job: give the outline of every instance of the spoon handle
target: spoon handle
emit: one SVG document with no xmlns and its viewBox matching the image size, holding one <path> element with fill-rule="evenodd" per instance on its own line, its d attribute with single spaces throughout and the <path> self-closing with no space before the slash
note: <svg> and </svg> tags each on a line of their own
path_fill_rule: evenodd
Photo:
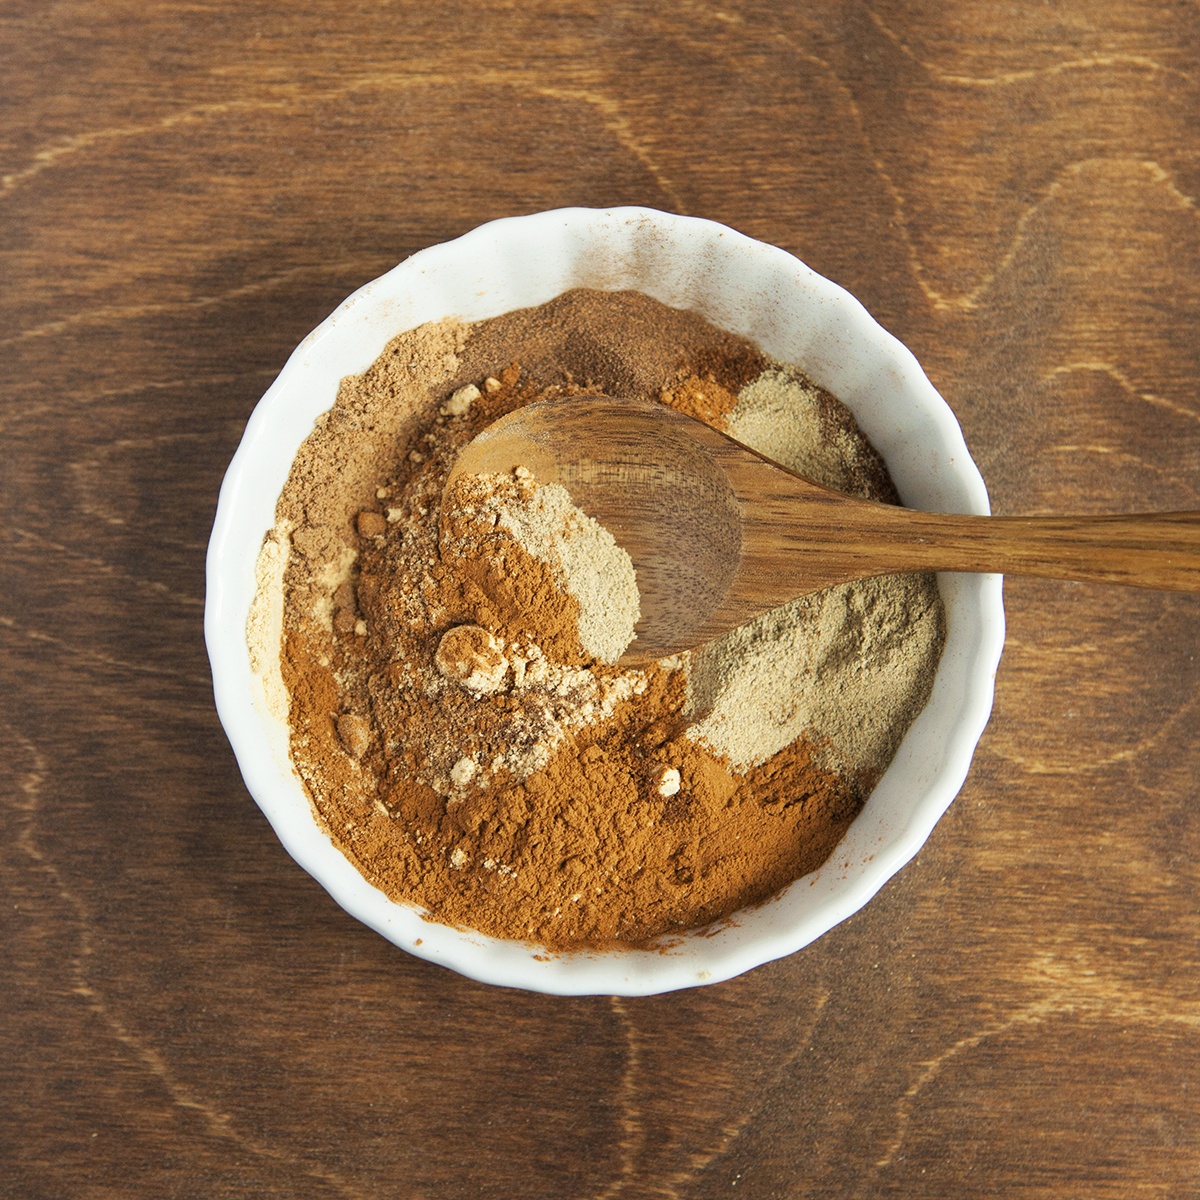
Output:
<svg viewBox="0 0 1200 1200">
<path fill-rule="evenodd" d="M 1102 582 L 1179 591 L 1200 592 L 1200 512 L 1050 517 L 986 517 L 908 512 L 899 520 L 888 521 L 886 529 L 879 529 L 897 569 L 997 572 L 1091 582 Z"/>
<path fill-rule="evenodd" d="M 929 513 L 834 496 L 805 481 L 795 481 L 803 493 L 803 519 L 780 493 L 776 476 L 775 502 L 758 497 L 746 531 L 746 551 L 754 564 L 749 573 L 759 594 L 805 591 L 857 578 L 911 571 L 996 572 L 1089 582 L 1103 582 L 1170 590 L 1200 592 L 1200 511 L 1102 516 L 994 517 Z M 804 586 L 796 589 L 796 574 L 804 575 Z"/>
</svg>

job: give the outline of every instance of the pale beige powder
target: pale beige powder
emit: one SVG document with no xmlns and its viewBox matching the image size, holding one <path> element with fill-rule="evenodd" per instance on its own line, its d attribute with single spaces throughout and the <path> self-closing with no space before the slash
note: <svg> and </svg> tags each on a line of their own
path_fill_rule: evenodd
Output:
<svg viewBox="0 0 1200 1200">
<path fill-rule="evenodd" d="M 764 762 L 804 733 L 827 750 L 831 765 L 843 770 L 878 767 L 890 760 L 912 715 L 914 702 L 926 698 L 943 624 L 935 585 L 929 576 L 898 576 L 849 584 L 788 603 L 693 653 L 688 686 L 693 711 L 712 710 L 688 731 L 690 736 L 729 758 L 734 768 L 743 771 Z"/>
<path fill-rule="evenodd" d="M 287 721 L 289 701 L 281 672 L 279 650 L 282 641 L 284 600 L 283 581 L 288 562 L 291 527 L 290 522 L 280 521 L 265 537 L 256 562 L 255 577 L 256 590 L 247 619 L 246 637 L 252 671 L 261 681 L 264 701 L 269 715 L 280 721 Z"/>
<path fill-rule="evenodd" d="M 284 626 L 291 629 L 302 615 L 330 632 L 337 590 L 349 580 L 357 557 L 353 521 L 365 498 L 375 491 L 375 482 L 393 462 L 396 446 L 407 442 L 412 426 L 435 392 L 457 369 L 468 326 L 452 317 L 407 332 L 392 340 L 377 361 L 362 375 L 342 379 L 335 406 L 316 419 L 313 433 L 302 447 L 277 511 L 293 525 L 292 546 L 295 551 L 284 582 L 290 596 Z M 308 454 L 305 448 L 314 443 L 323 445 L 322 453 Z"/>
<path fill-rule="evenodd" d="M 933 576 L 906 575 L 852 583 L 788 603 L 694 652 L 690 659 L 688 711 L 700 717 L 688 734 L 730 760 L 742 772 L 762 763 L 804 733 L 823 748 L 830 765 L 840 770 L 878 770 L 891 759 L 912 716 L 927 700 L 944 630 L 944 615 Z M 829 487 L 860 492 L 849 472 L 860 444 L 843 428 L 827 419 L 819 390 L 784 368 L 766 371 L 743 389 L 725 427 L 732 437 L 787 467 Z"/>
<path fill-rule="evenodd" d="M 855 492 L 853 467 L 861 451 L 862 441 L 842 423 L 825 418 L 821 391 L 806 379 L 781 368 L 765 371 L 738 393 L 738 404 L 726 419 L 726 431 L 731 437 L 792 470 L 840 491 Z"/>
</svg>

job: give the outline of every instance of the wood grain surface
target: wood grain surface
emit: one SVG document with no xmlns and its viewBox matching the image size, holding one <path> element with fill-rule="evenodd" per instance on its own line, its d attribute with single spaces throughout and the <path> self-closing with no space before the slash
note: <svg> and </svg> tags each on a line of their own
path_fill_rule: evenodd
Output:
<svg viewBox="0 0 1200 1200">
<path fill-rule="evenodd" d="M 1200 10 L 1195 2 L 752 2 L 445 2 L 11 0 L 0 11 L 0 332 L 3 405 L 0 409 L 0 886 L 0 1195 L 25 1200 L 178 1197 L 412 1198 L 1007 1197 L 1030 1200 L 1200 1195 L 1200 740 L 1197 717 L 1200 599 L 1076 584 L 1011 581 L 995 709 L 966 786 L 921 853 L 868 907 L 805 951 L 724 984 L 648 1000 L 562 1000 L 481 986 L 407 956 L 350 919 L 287 857 L 247 793 L 215 714 L 201 632 L 204 554 L 219 485 L 250 411 L 296 343 L 348 293 L 418 249 L 500 216 L 566 205 L 641 204 L 713 218 L 792 251 L 853 293 L 913 350 L 957 414 L 1001 514 L 1200 508 Z"/>
</svg>

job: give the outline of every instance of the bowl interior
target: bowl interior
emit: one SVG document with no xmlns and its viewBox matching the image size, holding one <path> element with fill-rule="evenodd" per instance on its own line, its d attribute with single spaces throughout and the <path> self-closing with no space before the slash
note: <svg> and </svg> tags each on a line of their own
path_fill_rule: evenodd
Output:
<svg viewBox="0 0 1200 1200">
<path fill-rule="evenodd" d="M 438 925 L 410 906 L 394 903 L 365 881 L 326 835 L 289 760 L 287 723 L 270 710 L 262 678 L 252 670 L 246 634 L 259 552 L 293 460 L 316 418 L 333 404 L 341 378 L 364 371 L 397 333 L 449 315 L 472 321 L 543 303 L 571 288 L 635 289 L 756 341 L 768 354 L 796 365 L 843 400 L 885 459 L 906 505 L 931 510 L 988 513 L 987 494 L 953 415 L 909 352 L 879 326 L 851 296 L 785 252 L 711 222 L 640 209 L 569 209 L 501 220 L 420 253 L 355 293 L 301 343 L 255 410 L 225 478 L 209 549 L 205 623 L 217 708 L 248 787 L 288 851 L 346 910 L 402 948 L 481 981 L 561 994 L 650 994 L 728 978 L 806 945 L 866 903 L 918 849 L 961 786 L 988 716 L 1004 631 L 1000 576 L 942 575 L 938 580 L 946 610 L 947 640 L 930 701 L 906 734 L 898 754 L 832 858 L 764 904 L 738 913 L 719 926 L 670 939 L 660 949 L 557 952 Z"/>
</svg>

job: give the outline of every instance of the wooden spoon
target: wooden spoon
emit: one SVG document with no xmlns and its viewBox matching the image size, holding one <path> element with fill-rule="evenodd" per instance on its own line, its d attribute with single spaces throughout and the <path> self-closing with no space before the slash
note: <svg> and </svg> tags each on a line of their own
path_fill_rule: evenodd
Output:
<svg viewBox="0 0 1200 1200">
<path fill-rule="evenodd" d="M 580 508 L 607 528 L 632 558 L 642 603 L 637 636 L 620 662 L 630 664 L 660 658 L 701 644 L 790 599 L 855 579 L 912 571 L 999 572 L 1200 592 L 1200 512 L 1071 517 L 991 517 L 927 513 L 859 499 L 823 487 L 772 462 L 708 426 L 661 405 L 589 396 L 535 403 L 512 412 L 479 434 L 464 450 L 450 475 L 508 473 L 524 465 L 540 483 L 560 482 Z"/>
</svg>

